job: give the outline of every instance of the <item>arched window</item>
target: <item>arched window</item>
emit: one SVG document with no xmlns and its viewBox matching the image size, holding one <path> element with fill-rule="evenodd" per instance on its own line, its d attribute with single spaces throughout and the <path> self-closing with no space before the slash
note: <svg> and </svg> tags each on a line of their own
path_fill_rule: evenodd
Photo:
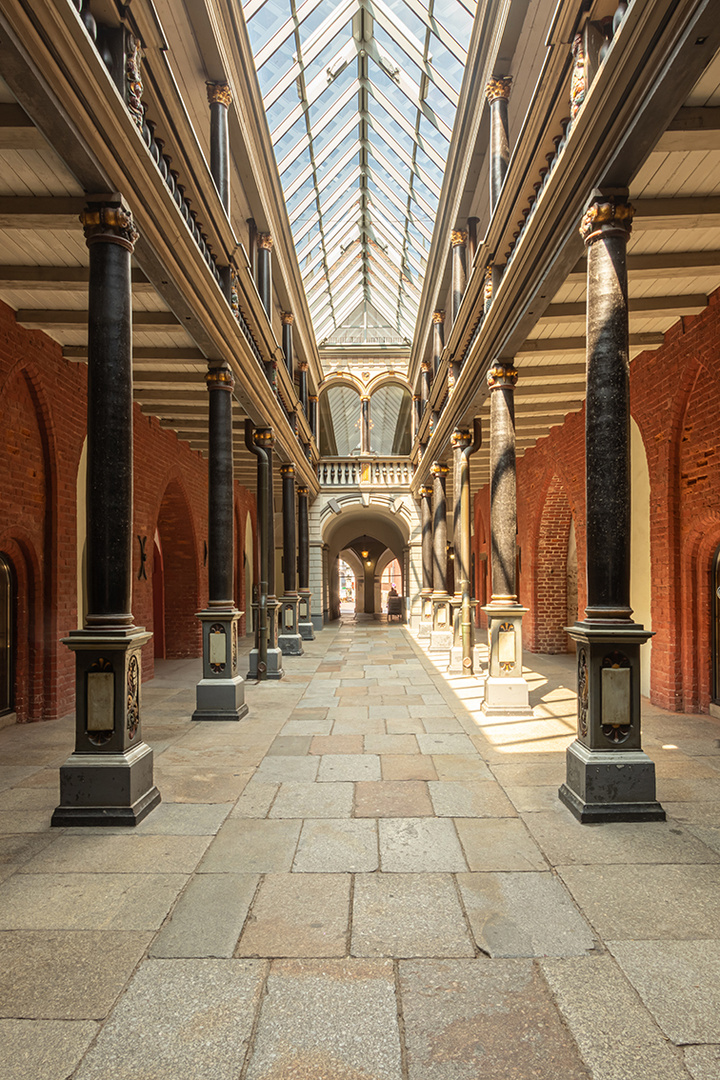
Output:
<svg viewBox="0 0 720 1080">
<path fill-rule="evenodd" d="M 389 384 L 380 387 L 373 393 L 370 402 L 371 431 L 370 436 L 371 449 L 381 456 L 406 455 L 410 454 L 410 416 L 412 405 L 412 398 L 407 388 L 394 384 Z"/>
<path fill-rule="evenodd" d="M 0 552 L 0 716 L 14 711 L 15 622 L 16 589 L 14 569 L 12 563 L 6 555 Z"/>
</svg>

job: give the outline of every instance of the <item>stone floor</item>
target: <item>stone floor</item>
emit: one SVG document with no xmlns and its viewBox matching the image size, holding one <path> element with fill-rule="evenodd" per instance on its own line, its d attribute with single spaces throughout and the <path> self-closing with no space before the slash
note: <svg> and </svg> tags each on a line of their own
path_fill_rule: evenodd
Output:
<svg viewBox="0 0 720 1080">
<path fill-rule="evenodd" d="M 72 723 L 64 721 L 0 730 L 0 1077 L 4 1080 L 512 1080 L 718 1080 L 720 1073 L 720 724 L 706 717 L 672 715 L 645 704 L 645 747 L 657 763 L 659 796 L 668 810 L 668 823 L 580 826 L 556 799 L 574 726 L 573 664 L 568 657 L 526 656 L 535 720 L 485 723 L 479 713 L 479 683 L 442 676 L 403 626 L 345 621 L 320 633 L 302 658 L 287 660 L 285 681 L 246 686 L 250 717 L 238 724 L 192 724 L 197 662 L 167 661 L 144 690 L 145 737 L 153 745 L 163 804 L 134 831 L 50 830 L 49 819 L 57 800 L 57 770 L 72 746 Z"/>
</svg>

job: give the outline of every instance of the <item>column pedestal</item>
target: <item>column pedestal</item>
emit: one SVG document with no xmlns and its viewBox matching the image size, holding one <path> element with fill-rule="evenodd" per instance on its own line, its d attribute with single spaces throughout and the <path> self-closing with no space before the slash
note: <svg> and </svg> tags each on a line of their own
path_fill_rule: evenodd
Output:
<svg viewBox="0 0 720 1080">
<path fill-rule="evenodd" d="M 466 666 L 463 662 L 462 626 L 462 597 L 457 595 L 453 597 L 452 606 L 453 628 L 453 642 L 448 673 L 458 675 L 471 674 L 478 671 L 479 655 L 477 645 L 471 644 L 472 658 L 472 670 L 466 670 Z M 476 600 L 471 600 L 470 604 L 471 620 L 473 629 L 475 620 Z M 474 633 L 472 639 L 474 643 Z"/>
<path fill-rule="evenodd" d="M 443 595 L 434 595 L 432 599 L 433 615 L 433 623 L 430 635 L 429 651 L 450 653 L 453 643 L 452 599 L 448 594 Z"/>
<path fill-rule="evenodd" d="M 508 605 L 492 604 L 483 608 L 488 620 L 488 673 L 485 679 L 485 692 L 482 710 L 486 716 L 504 716 L 533 717 L 533 712 L 529 703 L 529 687 L 522 673 L 522 618 L 528 609 L 519 604 L 513 603 Z"/>
<path fill-rule="evenodd" d="M 207 609 L 196 614 L 202 625 L 203 647 L 203 675 L 196 688 L 196 709 L 192 716 L 192 721 L 238 721 L 248 713 L 248 707 L 244 700 L 244 681 L 238 673 L 238 648 L 237 643 L 238 621 L 242 613 L 236 610 Z"/>
<path fill-rule="evenodd" d="M 278 639 L 278 645 L 283 655 L 302 656 L 303 652 L 302 637 L 299 631 L 299 607 L 300 599 L 297 595 L 287 595 L 279 598 L 279 613 L 280 621 Z"/>
<path fill-rule="evenodd" d="M 299 588 L 299 595 L 298 626 L 298 631 L 302 639 L 307 641 L 315 639 L 315 631 L 311 616 L 311 599 L 312 595 L 309 589 Z"/>
<path fill-rule="evenodd" d="M 284 678 L 284 670 L 282 664 L 282 652 L 278 645 L 277 623 L 279 603 L 275 598 L 270 598 L 267 603 L 268 646 L 267 651 L 267 665 L 265 675 L 265 679 L 278 680 Z M 258 648 L 253 648 L 249 655 L 249 666 L 247 679 L 258 679 Z"/>
<path fill-rule="evenodd" d="M 142 739 L 140 727 L 141 649 L 152 636 L 142 628 L 134 627 L 115 633 L 80 629 L 62 641 L 76 656 L 76 749 L 60 769 L 60 802 L 52 816 L 52 826 L 135 826 L 159 803 L 162 798 L 153 781 L 153 751 Z"/>
<path fill-rule="evenodd" d="M 576 624 L 566 630 L 576 643 L 578 670 L 578 738 L 568 749 L 566 780 L 559 790 L 560 799 L 582 823 L 665 820 L 665 812 L 655 797 L 655 766 L 640 746 L 640 648 L 652 635 L 640 625 L 626 620 L 621 627 L 595 626 L 587 621 Z"/>
<path fill-rule="evenodd" d="M 429 640 L 433 626 L 433 615 L 432 592 L 427 592 L 423 589 L 420 600 L 421 608 L 420 620 L 418 626 L 417 636 L 419 640 Z"/>
</svg>

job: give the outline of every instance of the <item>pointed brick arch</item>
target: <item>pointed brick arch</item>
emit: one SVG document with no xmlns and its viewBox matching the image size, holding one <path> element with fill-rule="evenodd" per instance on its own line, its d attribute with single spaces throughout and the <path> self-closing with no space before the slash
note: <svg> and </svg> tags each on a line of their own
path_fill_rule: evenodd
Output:
<svg viewBox="0 0 720 1080">
<path fill-rule="evenodd" d="M 165 658 L 195 657 L 201 655 L 201 626 L 195 615 L 201 606 L 199 553 L 189 501 L 179 479 L 172 479 L 166 487 L 157 517 L 157 529 L 161 540 L 165 591 Z"/>
<path fill-rule="evenodd" d="M 572 515 L 568 499 L 561 481 L 556 474 L 549 481 L 538 526 L 534 560 L 534 574 L 528 576 L 530 616 L 527 622 L 526 640 L 529 650 L 534 652 L 561 653 L 568 651 L 568 638 L 564 629 L 567 624 L 567 569 L 568 547 Z"/>
</svg>

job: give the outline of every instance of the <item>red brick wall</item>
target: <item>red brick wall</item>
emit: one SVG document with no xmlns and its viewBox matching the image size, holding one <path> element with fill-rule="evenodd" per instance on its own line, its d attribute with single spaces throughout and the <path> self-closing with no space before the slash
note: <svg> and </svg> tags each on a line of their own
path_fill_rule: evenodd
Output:
<svg viewBox="0 0 720 1080">
<path fill-rule="evenodd" d="M 77 474 L 86 432 L 86 366 L 64 360 L 59 346 L 43 333 L 28 331 L 17 325 L 13 311 L 0 303 L 0 550 L 10 557 L 18 577 L 16 693 L 16 710 L 20 721 L 48 719 L 69 713 L 74 705 L 74 658 L 58 639 L 77 627 Z M 196 657 L 200 652 L 200 628 L 194 613 L 207 604 L 207 576 L 203 559 L 207 512 L 207 466 L 203 458 L 136 407 L 134 413 L 133 611 L 136 623 L 153 630 L 153 538 L 158 525 L 164 541 L 166 597 L 171 603 L 166 625 L 166 655 Z M 254 496 L 236 484 L 236 501 L 255 521 Z M 152 677 L 154 666 L 152 641 L 143 649 L 143 678 Z M 146 537 L 146 577 L 138 576 L 141 566 L 139 536 Z"/>
<path fill-rule="evenodd" d="M 631 411 L 643 438 L 649 467 L 653 639 L 651 681 L 651 701 L 670 710 L 707 711 L 711 687 L 711 576 L 714 553 L 720 544 L 720 450 L 718 446 L 718 416 L 720 412 L 720 289 L 701 315 L 682 319 L 666 333 L 663 347 L 637 355 L 630 367 Z M 575 525 L 578 559 L 578 607 L 581 618 L 586 604 L 584 457 L 584 409 L 553 429 L 518 461 L 518 527 L 522 556 L 521 599 L 530 606 L 524 629 L 526 646 L 533 652 L 561 643 L 555 636 L 561 605 L 556 574 L 550 572 L 555 558 L 561 559 L 564 570 L 569 520 L 560 506 L 564 498 Z M 478 512 L 488 520 L 488 491 L 486 487 L 475 495 L 477 537 Z"/>
</svg>

